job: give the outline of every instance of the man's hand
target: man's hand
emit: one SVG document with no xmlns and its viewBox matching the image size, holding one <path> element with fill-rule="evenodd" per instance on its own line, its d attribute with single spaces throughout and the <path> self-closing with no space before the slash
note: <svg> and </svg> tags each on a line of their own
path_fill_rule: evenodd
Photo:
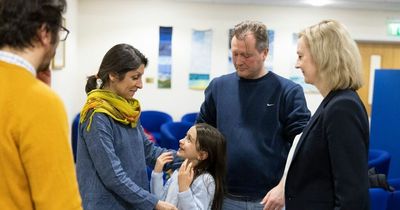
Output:
<svg viewBox="0 0 400 210">
<path fill-rule="evenodd" d="M 262 210 L 280 210 L 283 208 L 284 204 L 284 185 L 281 181 L 280 183 L 268 192 L 261 202 L 264 206 L 264 209 Z"/>
<path fill-rule="evenodd" d="M 158 157 L 154 168 L 154 172 L 160 173 L 160 171 L 161 173 L 165 164 L 170 162 L 173 161 L 173 153 L 171 152 L 167 152 L 163 153 Z"/>
</svg>

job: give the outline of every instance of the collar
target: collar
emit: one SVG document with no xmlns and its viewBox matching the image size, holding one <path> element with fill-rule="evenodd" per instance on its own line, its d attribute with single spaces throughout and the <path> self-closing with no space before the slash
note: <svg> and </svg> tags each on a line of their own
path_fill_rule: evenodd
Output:
<svg viewBox="0 0 400 210">
<path fill-rule="evenodd" d="M 0 50 L 0 60 L 5 62 L 20 66 L 30 72 L 36 77 L 36 71 L 35 69 L 28 61 L 21 57 L 15 54 Z"/>
</svg>

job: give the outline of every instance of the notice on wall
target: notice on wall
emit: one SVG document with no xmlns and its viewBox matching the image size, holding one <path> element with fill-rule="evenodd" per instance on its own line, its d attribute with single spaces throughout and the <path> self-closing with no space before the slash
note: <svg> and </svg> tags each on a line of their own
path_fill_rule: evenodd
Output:
<svg viewBox="0 0 400 210">
<path fill-rule="evenodd" d="M 210 28 L 209 30 L 193 30 L 192 33 L 191 54 L 191 58 L 189 74 L 189 88 L 196 90 L 204 90 L 208 85 L 210 77 L 209 75 L 211 70 L 211 64 L 212 42 L 212 36 L 213 32 Z"/>
</svg>

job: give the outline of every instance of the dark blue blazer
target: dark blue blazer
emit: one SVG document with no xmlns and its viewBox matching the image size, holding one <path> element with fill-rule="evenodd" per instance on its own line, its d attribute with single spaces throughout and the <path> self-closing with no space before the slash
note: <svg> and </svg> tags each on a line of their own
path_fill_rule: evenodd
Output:
<svg viewBox="0 0 400 210">
<path fill-rule="evenodd" d="M 365 108 L 356 92 L 352 90 L 339 90 L 337 91 L 331 91 L 324 99 L 311 119 L 304 131 L 295 150 L 292 161 L 287 176 L 285 187 L 285 198 L 286 210 L 358 210 L 369 210 L 368 156 L 369 134 L 369 123 L 367 114 Z"/>
</svg>

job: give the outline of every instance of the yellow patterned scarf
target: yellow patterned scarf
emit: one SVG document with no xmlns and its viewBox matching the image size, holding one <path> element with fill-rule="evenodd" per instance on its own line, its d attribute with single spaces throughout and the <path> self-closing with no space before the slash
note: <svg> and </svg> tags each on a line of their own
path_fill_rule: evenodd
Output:
<svg viewBox="0 0 400 210">
<path fill-rule="evenodd" d="M 100 89 L 96 89 L 88 93 L 88 97 L 86 103 L 83 108 L 80 115 L 80 123 L 82 123 L 86 120 L 86 116 L 89 111 L 93 109 L 94 110 L 91 114 L 89 118 L 89 122 L 87 126 L 87 131 L 89 131 L 94 113 L 98 112 L 107 114 L 117 121 L 122 123 L 126 125 L 130 125 L 132 128 L 136 127 L 140 114 L 140 106 L 139 101 L 135 99 L 131 99 L 127 100 L 110 91 Z"/>
</svg>

